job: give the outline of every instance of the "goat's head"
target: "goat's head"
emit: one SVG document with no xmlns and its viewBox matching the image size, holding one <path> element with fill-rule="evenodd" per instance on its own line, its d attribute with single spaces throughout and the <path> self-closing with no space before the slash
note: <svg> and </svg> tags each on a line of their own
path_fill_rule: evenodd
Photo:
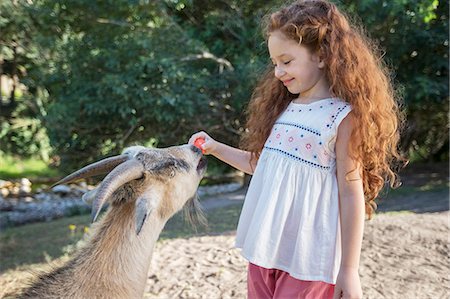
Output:
<svg viewBox="0 0 450 299">
<path fill-rule="evenodd" d="M 155 215 L 165 221 L 178 211 L 189 201 L 192 206 L 196 207 L 196 191 L 206 169 L 206 160 L 199 149 L 191 145 L 182 145 L 161 149 L 147 148 L 140 146 L 133 146 L 125 149 L 121 155 L 108 158 L 86 166 L 62 179 L 55 184 L 69 183 L 82 178 L 108 173 L 99 186 L 83 195 L 83 200 L 92 201 L 92 220 L 95 221 L 104 203 L 108 201 L 115 205 L 119 205 L 131 201 L 135 201 L 135 210 L 136 232 L 140 232 L 147 216 L 151 213 L 159 213 Z"/>
</svg>

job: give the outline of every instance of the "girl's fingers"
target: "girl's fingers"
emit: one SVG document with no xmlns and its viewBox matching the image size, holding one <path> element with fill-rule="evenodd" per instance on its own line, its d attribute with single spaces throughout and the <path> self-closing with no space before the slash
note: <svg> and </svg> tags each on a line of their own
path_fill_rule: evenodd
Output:
<svg viewBox="0 0 450 299">
<path fill-rule="evenodd" d="M 189 140 L 188 144 L 194 145 L 198 147 L 200 146 L 202 150 L 202 153 L 207 155 L 212 153 L 215 150 L 216 144 L 215 140 L 212 138 L 206 133 L 202 131 L 199 132 L 194 134 L 193 134 Z M 196 140 L 200 138 L 204 139 L 204 143 L 199 142 L 198 141 L 196 145 Z"/>
<path fill-rule="evenodd" d="M 190 138 L 188 142 L 188 144 L 194 144 L 195 140 L 198 138 L 200 138 L 203 132 L 200 132 L 193 134 Z"/>
<path fill-rule="evenodd" d="M 210 140 L 211 139 L 209 135 L 202 131 L 194 134 L 193 134 L 189 140 L 188 144 L 194 144 L 195 140 L 199 138 L 202 138 L 206 140 Z"/>
<path fill-rule="evenodd" d="M 340 299 L 342 296 L 342 292 L 340 288 L 338 287 L 336 287 L 334 291 L 333 298 L 334 299 Z"/>
<path fill-rule="evenodd" d="M 196 134 L 195 134 L 191 136 L 188 142 L 188 144 L 193 144 L 196 138 Z"/>
<path fill-rule="evenodd" d="M 201 145 L 202 149 L 206 150 L 204 151 L 208 151 L 209 148 L 210 150 L 211 144 L 212 142 L 208 140 L 209 141 L 204 141 L 206 142 Z"/>
<path fill-rule="evenodd" d="M 212 154 L 215 150 L 217 142 L 214 140 L 210 138 L 211 139 L 206 139 L 205 143 L 201 144 L 200 146 L 202 150 L 203 154 L 207 155 Z"/>
</svg>

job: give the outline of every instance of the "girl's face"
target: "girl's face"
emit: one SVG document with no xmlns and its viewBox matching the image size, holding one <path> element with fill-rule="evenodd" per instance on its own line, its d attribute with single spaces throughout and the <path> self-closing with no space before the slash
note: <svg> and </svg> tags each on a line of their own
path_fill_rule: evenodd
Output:
<svg viewBox="0 0 450 299">
<path fill-rule="evenodd" d="M 300 94 L 300 97 L 309 97 L 313 98 L 318 97 L 327 89 L 324 83 L 324 64 L 315 53 L 313 53 L 306 47 L 287 37 L 279 31 L 275 31 L 270 34 L 268 41 L 268 47 L 271 59 L 274 65 L 275 77 L 281 81 L 292 94 Z"/>
</svg>

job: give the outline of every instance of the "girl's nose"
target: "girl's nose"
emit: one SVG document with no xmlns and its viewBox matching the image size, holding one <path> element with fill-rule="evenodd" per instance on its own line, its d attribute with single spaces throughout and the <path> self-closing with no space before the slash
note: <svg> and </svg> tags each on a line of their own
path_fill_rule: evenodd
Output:
<svg viewBox="0 0 450 299">
<path fill-rule="evenodd" d="M 286 72 L 277 66 L 275 66 L 275 76 L 276 78 L 280 78 L 286 74 Z"/>
</svg>

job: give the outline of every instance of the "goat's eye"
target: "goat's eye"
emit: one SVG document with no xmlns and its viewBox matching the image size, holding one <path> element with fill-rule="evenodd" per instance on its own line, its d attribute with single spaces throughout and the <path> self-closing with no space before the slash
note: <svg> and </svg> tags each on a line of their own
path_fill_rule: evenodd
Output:
<svg viewBox="0 0 450 299">
<path fill-rule="evenodd" d="M 165 161 L 156 165 L 152 170 L 157 172 L 170 170 L 174 168 L 175 168 L 176 164 L 174 160 L 169 160 Z"/>
</svg>

